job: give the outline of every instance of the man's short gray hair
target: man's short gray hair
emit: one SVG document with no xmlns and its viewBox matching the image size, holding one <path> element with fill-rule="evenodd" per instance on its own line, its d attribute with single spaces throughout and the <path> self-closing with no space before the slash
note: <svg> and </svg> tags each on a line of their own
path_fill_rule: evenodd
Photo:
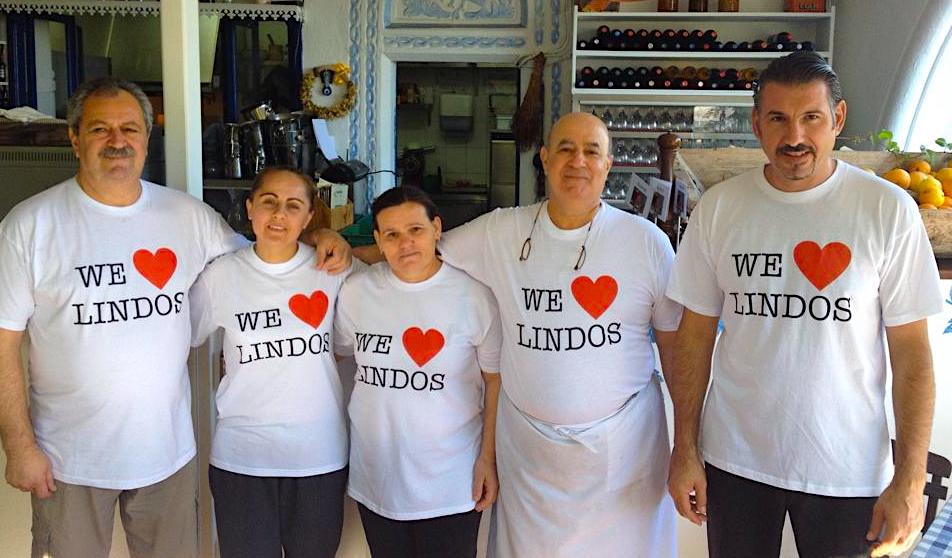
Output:
<svg viewBox="0 0 952 558">
<path fill-rule="evenodd" d="M 129 81 L 112 77 L 104 77 L 84 82 L 79 86 L 70 98 L 67 105 L 67 120 L 69 128 L 74 134 L 78 134 L 85 101 L 92 96 L 115 96 L 121 91 L 125 91 L 132 95 L 138 102 L 142 111 L 146 127 L 147 135 L 151 133 L 153 122 L 153 108 L 148 98 L 139 86 Z"/>
</svg>

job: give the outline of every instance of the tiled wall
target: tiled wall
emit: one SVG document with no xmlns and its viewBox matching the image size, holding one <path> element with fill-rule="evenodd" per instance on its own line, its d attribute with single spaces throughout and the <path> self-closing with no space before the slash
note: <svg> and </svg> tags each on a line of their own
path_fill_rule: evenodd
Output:
<svg viewBox="0 0 952 558">
<path fill-rule="evenodd" d="M 495 104 L 506 102 L 513 104 L 518 91 L 517 70 L 507 68 L 481 68 L 469 66 L 402 65 L 398 66 L 397 84 L 416 84 L 425 103 L 433 103 L 428 113 L 425 109 L 411 108 L 398 109 L 397 128 L 397 140 L 398 158 L 407 145 L 434 146 L 435 151 L 426 155 L 426 175 L 436 175 L 438 167 L 442 169 L 443 185 L 450 188 L 466 180 L 475 186 L 488 184 L 490 132 L 496 128 L 496 122 L 489 110 L 490 97 L 492 93 Z M 447 133 L 440 129 L 440 94 L 457 93 L 473 95 L 473 125 L 469 134 Z M 513 95 L 507 99 L 500 95 Z"/>
</svg>

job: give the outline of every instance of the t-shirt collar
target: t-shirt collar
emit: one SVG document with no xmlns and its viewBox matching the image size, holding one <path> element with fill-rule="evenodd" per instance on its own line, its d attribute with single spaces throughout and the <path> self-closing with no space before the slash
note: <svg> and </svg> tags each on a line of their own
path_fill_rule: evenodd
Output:
<svg viewBox="0 0 952 558">
<path fill-rule="evenodd" d="M 243 249 L 243 254 L 246 260 L 255 268 L 269 275 L 279 275 L 295 269 L 313 259 L 314 250 L 298 241 L 298 251 L 287 261 L 279 263 L 270 263 L 263 260 L 255 253 L 253 244 Z"/>
<path fill-rule="evenodd" d="M 79 184 L 74 176 L 70 181 L 70 192 L 81 204 L 95 211 L 112 215 L 121 216 L 133 215 L 142 211 L 148 206 L 150 199 L 150 192 L 145 183 L 140 180 L 140 194 L 137 200 L 133 204 L 126 206 L 113 206 L 102 203 L 94 199 L 85 192 Z"/>
<path fill-rule="evenodd" d="M 835 167 L 834 171 L 829 178 L 811 189 L 799 192 L 786 192 L 778 189 L 768 182 L 765 175 L 766 165 L 760 171 L 755 173 L 755 181 L 760 191 L 773 200 L 783 203 L 796 204 L 813 202 L 823 197 L 836 188 L 841 181 L 847 166 L 834 159 Z"/>
<path fill-rule="evenodd" d="M 605 213 L 604 202 L 600 200 L 599 207 L 594 214 L 591 222 L 574 229 L 562 229 L 556 226 L 551 220 L 548 213 L 548 200 L 546 200 L 539 216 L 539 229 L 549 236 L 561 240 L 579 240 L 585 236 L 591 223 L 593 229 L 598 225 L 601 215 Z"/>
</svg>

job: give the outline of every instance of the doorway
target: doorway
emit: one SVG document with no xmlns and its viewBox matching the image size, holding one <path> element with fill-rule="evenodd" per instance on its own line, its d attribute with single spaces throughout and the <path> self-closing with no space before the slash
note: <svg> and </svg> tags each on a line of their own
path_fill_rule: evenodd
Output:
<svg viewBox="0 0 952 558">
<path fill-rule="evenodd" d="M 519 70 L 513 67 L 488 64 L 397 62 L 397 78 L 395 158 L 401 173 L 400 184 L 420 187 L 430 194 L 439 208 L 446 229 L 462 224 L 496 207 L 518 205 L 518 159 L 510 127 L 519 99 Z"/>
</svg>

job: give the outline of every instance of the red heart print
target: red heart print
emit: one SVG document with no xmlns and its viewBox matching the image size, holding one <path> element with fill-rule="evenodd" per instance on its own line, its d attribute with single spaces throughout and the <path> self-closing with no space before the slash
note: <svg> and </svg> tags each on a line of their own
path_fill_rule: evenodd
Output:
<svg viewBox="0 0 952 558">
<path fill-rule="evenodd" d="M 420 327 L 411 327 L 404 332 L 402 338 L 405 349 L 411 358 L 417 365 L 421 367 L 439 353 L 443 347 L 445 342 L 444 337 L 441 332 L 435 329 L 429 329 L 424 333 Z"/>
<path fill-rule="evenodd" d="M 612 276 L 604 275 L 594 281 L 586 276 L 577 277 L 571 284 L 572 293 L 579 305 L 595 319 L 602 315 L 612 304 L 618 292 L 618 286 L 616 281 Z"/>
<path fill-rule="evenodd" d="M 288 302 L 289 308 L 294 315 L 307 324 L 316 329 L 322 322 L 326 314 L 329 305 L 329 301 L 327 296 L 321 289 L 313 292 L 310 296 L 303 294 L 296 294 L 291 297 Z"/>
<path fill-rule="evenodd" d="M 848 246 L 839 242 L 831 242 L 822 248 L 814 241 L 803 241 L 796 245 L 793 253 L 795 262 L 803 274 L 817 289 L 821 291 L 843 273 L 851 261 L 851 252 Z"/>
<path fill-rule="evenodd" d="M 177 266 L 177 259 L 175 253 L 171 250 L 167 248 L 159 248 L 154 254 L 148 250 L 144 249 L 137 250 L 133 255 L 133 264 L 137 271 L 146 279 L 158 288 L 162 289 L 174 273 Z"/>
</svg>

